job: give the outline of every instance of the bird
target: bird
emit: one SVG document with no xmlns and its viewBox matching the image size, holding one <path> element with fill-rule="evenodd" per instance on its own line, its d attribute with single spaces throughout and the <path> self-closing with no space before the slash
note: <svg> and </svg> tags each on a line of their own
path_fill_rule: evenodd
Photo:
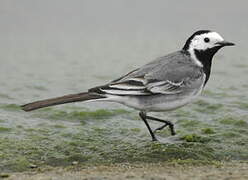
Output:
<svg viewBox="0 0 248 180">
<path fill-rule="evenodd" d="M 45 107 L 74 102 L 90 102 L 97 101 L 106 102 L 106 101 L 119 103 L 135 109 L 139 111 L 139 115 L 145 124 L 153 141 L 158 141 L 157 137 L 155 136 L 156 132 L 163 129 L 168 126 L 170 131 L 171 135 L 175 135 L 174 125 L 171 121 L 162 119 L 147 115 L 148 113 L 174 110 L 192 102 L 194 100 L 200 95 L 209 79 L 211 71 L 212 60 L 217 51 L 226 46 L 233 46 L 236 44 L 224 40 L 222 36 L 215 31 L 207 30 L 198 30 L 187 39 L 182 49 L 168 54 L 164 56 L 157 58 L 149 63 L 142 66 L 106 84 L 94 87 L 85 92 L 75 94 L 71 94 L 59 97 L 37 101 L 20 106 L 25 111 L 30 111 Z M 148 120 L 155 121 L 163 123 L 163 125 L 153 130 L 149 125 Z"/>
</svg>

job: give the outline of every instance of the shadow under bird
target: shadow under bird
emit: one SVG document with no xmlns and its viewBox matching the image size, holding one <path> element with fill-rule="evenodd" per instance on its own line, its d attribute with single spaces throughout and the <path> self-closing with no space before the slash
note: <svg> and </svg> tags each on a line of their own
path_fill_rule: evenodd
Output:
<svg viewBox="0 0 248 180">
<path fill-rule="evenodd" d="M 235 44 L 224 40 L 217 32 L 206 30 L 201 30 L 196 32 L 188 38 L 185 44 L 181 50 L 175 52 L 159 58 L 141 67 L 134 70 L 123 76 L 104 85 L 95 87 L 90 89 L 86 92 L 33 102 L 22 106 L 23 111 L 30 111 L 41 108 L 51 106 L 68 103 L 84 101 L 104 101 L 117 102 L 127 106 L 131 107 L 140 111 L 139 115 L 144 122 L 154 142 L 158 139 L 154 135 L 157 130 L 161 130 L 167 126 L 169 126 L 172 135 L 175 135 L 174 124 L 170 121 L 161 119 L 147 115 L 148 112 L 157 111 L 166 111 L 176 109 L 185 105 L 193 101 L 202 91 L 209 79 L 213 57 L 218 50 L 226 46 L 232 46 Z M 148 123 L 147 119 L 154 121 L 162 122 L 164 124 L 153 131 Z"/>
</svg>

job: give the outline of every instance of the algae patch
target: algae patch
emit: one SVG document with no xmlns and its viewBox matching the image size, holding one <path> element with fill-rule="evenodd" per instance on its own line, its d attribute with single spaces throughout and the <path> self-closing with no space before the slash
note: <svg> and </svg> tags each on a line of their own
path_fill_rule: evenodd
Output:
<svg viewBox="0 0 248 180">
<path fill-rule="evenodd" d="M 19 105 L 15 104 L 1 104 L 0 107 L 1 109 L 9 111 L 20 111 L 21 109 L 21 107 Z"/>
<path fill-rule="evenodd" d="M 121 109 L 109 110 L 101 109 L 94 111 L 69 111 L 69 112 L 67 111 L 51 109 L 44 109 L 46 110 L 41 110 L 33 116 L 35 116 L 35 117 L 51 119 L 52 120 L 77 120 L 96 119 L 102 119 L 109 118 L 113 116 L 128 113 L 128 111 Z"/>
<path fill-rule="evenodd" d="M 247 119 L 246 118 L 248 117 L 232 116 L 228 115 L 230 116 L 225 116 L 219 119 L 218 118 L 219 123 L 223 124 L 224 125 L 230 125 L 244 127 L 248 127 Z"/>
<path fill-rule="evenodd" d="M 188 142 L 196 142 L 205 143 L 211 140 L 210 139 L 210 138 L 205 137 L 195 134 L 189 134 L 184 136 L 180 139 L 182 139 Z"/>
<path fill-rule="evenodd" d="M 205 101 L 201 100 L 200 100 L 195 103 L 198 105 L 195 109 L 197 112 L 204 113 L 216 113 L 222 109 L 224 107 L 223 104 L 215 103 L 217 104 L 211 103 L 211 104 Z"/>
<path fill-rule="evenodd" d="M 216 132 L 211 128 L 203 128 L 201 131 L 205 134 L 215 134 Z"/>
<path fill-rule="evenodd" d="M 11 128 L 3 127 L 0 126 L 0 134 L 2 132 L 6 132 L 11 131 Z"/>
</svg>

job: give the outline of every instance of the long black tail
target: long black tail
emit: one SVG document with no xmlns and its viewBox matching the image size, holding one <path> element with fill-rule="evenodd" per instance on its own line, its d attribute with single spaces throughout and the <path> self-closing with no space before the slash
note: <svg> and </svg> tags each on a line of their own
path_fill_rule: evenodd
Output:
<svg viewBox="0 0 248 180">
<path fill-rule="evenodd" d="M 26 104 L 21 106 L 24 111 L 30 111 L 35 110 L 37 109 L 46 107 L 51 106 L 68 103 L 75 102 L 91 100 L 96 99 L 104 98 L 102 96 L 86 92 L 82 92 L 84 93 L 72 94 L 60 97 L 48 99 L 43 100 L 30 103 Z"/>
</svg>

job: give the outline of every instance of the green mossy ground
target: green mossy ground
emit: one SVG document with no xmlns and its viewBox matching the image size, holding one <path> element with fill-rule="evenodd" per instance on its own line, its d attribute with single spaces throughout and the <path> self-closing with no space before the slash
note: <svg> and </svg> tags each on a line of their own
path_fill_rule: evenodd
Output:
<svg viewBox="0 0 248 180">
<path fill-rule="evenodd" d="M 248 131 L 247 116 L 234 114 L 228 114 L 220 116 L 215 116 L 213 121 L 197 120 L 197 113 L 207 113 L 211 111 L 217 114 L 220 109 L 225 110 L 223 106 L 218 104 L 210 104 L 201 100 L 196 103 L 192 112 L 180 109 L 171 114 L 170 117 L 177 119 L 176 126 L 177 136 L 171 138 L 167 128 L 157 134 L 161 142 L 151 142 L 150 137 L 142 122 L 138 117 L 135 111 L 129 111 L 121 109 L 109 110 L 100 109 L 95 111 L 90 111 L 86 109 L 81 111 L 77 108 L 70 107 L 62 109 L 54 108 L 47 108 L 43 110 L 36 111 L 26 115 L 28 119 L 35 119 L 41 123 L 34 126 L 27 126 L 24 124 L 19 124 L 11 126 L 6 125 L 7 120 L 1 119 L 0 124 L 0 171 L 5 172 L 24 171 L 33 167 L 33 165 L 40 167 L 51 166 L 66 166 L 70 165 L 75 161 L 83 165 L 91 164 L 136 163 L 143 162 L 147 163 L 166 162 L 189 164 L 215 164 L 221 161 L 236 160 L 248 161 Z M 2 110 L 19 114 L 23 113 L 18 106 L 13 105 L 1 105 Z"/>
</svg>

